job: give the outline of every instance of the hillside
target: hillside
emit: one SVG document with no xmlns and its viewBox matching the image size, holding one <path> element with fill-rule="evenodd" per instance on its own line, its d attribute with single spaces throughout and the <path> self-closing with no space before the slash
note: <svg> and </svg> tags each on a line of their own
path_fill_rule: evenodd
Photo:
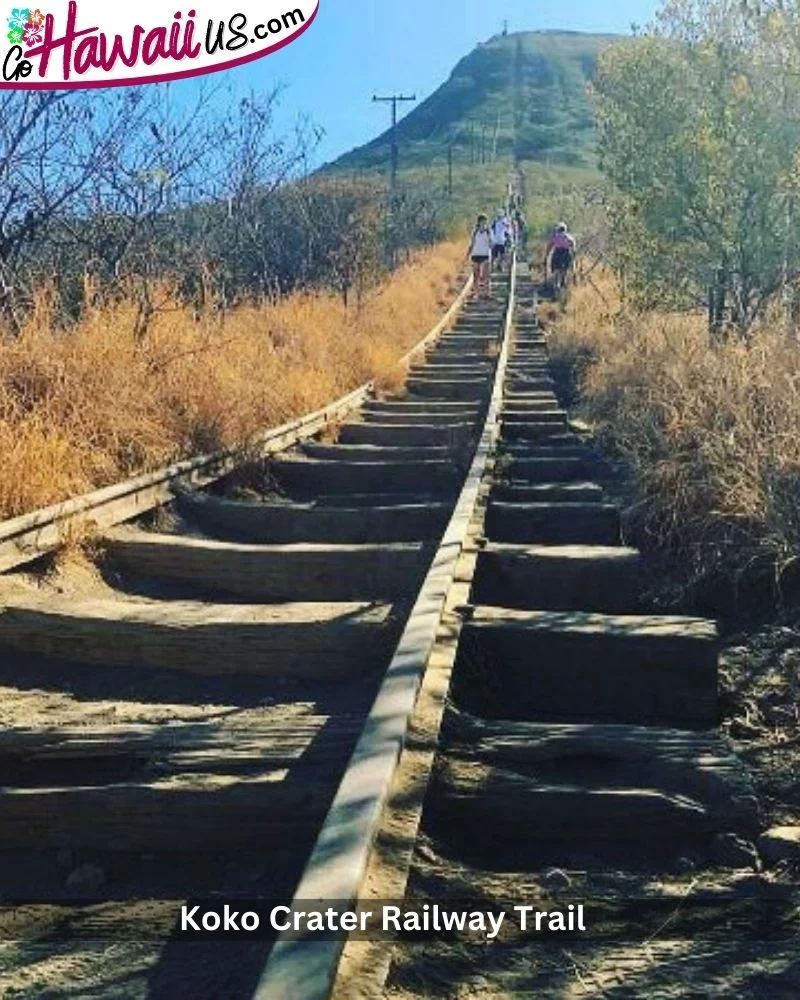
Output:
<svg viewBox="0 0 800 1000">
<path fill-rule="evenodd" d="M 403 167 L 424 167 L 443 162 L 449 141 L 453 144 L 456 163 L 473 164 L 512 158 L 581 167 L 594 165 L 594 135 L 592 111 L 585 86 L 593 71 L 599 51 L 617 36 L 550 31 L 546 32 L 524 32 L 495 37 L 475 49 L 457 64 L 449 79 L 398 123 Z M 337 169 L 360 170 L 386 166 L 388 131 L 367 144 L 344 155 L 330 166 Z"/>
</svg>

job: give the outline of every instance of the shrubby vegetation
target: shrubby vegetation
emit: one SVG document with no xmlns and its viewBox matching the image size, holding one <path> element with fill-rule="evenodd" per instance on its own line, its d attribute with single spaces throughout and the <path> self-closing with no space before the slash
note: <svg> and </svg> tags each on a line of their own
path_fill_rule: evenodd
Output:
<svg viewBox="0 0 800 1000">
<path fill-rule="evenodd" d="M 47 288 L 64 322 L 77 319 L 86 305 L 134 301 L 136 333 L 141 336 L 162 307 L 164 291 L 201 311 L 226 309 L 239 302 L 263 302 L 298 289 L 334 288 L 346 305 L 360 300 L 397 260 L 397 253 L 434 242 L 442 236 L 435 203 L 424 197 L 399 197 L 389 206 L 384 188 L 375 180 L 304 178 L 305 166 L 319 136 L 309 124 L 301 121 L 290 135 L 277 136 L 273 120 L 277 93 L 227 103 L 203 92 L 190 107 L 170 87 L 154 86 L 121 91 L 89 92 L 6 92 L 0 99 L 0 319 L 8 332 L 19 332 L 38 292 Z"/>
<path fill-rule="evenodd" d="M 596 83 L 602 169 L 617 190 L 613 205 L 615 264 L 628 290 L 642 304 L 685 308 L 708 302 L 715 328 L 727 324 L 746 334 L 779 292 L 785 295 L 788 315 L 793 311 L 793 288 L 800 274 L 800 7 L 795 3 L 755 3 L 750 0 L 667 0 L 652 28 L 608 49 L 601 58 Z"/>
<path fill-rule="evenodd" d="M 601 58 L 595 93 L 600 129 L 600 156 L 608 187 L 603 194 L 610 236 L 589 281 L 576 289 L 565 315 L 556 317 L 555 354 L 580 388 L 580 405 L 610 451 L 628 471 L 631 491 L 626 536 L 660 562 L 676 586 L 664 599 L 688 599 L 703 610 L 730 614 L 771 610 L 776 602 L 800 599 L 800 520 L 796 503 L 800 486 L 800 349 L 797 302 L 800 268 L 800 6 L 794 2 L 776 6 L 714 0 L 668 0 L 652 28 L 608 49 Z"/>
<path fill-rule="evenodd" d="M 436 204 L 424 193 L 399 193 L 391 205 L 381 181 L 304 176 L 317 134 L 304 121 L 289 135 L 277 136 L 273 118 L 277 94 L 227 104 L 202 93 L 191 107 L 171 87 L 151 86 L 131 90 L 95 92 L 4 92 L 0 97 L 0 459 L 0 517 L 13 515 L 192 453 L 243 441 L 253 432 L 315 408 L 372 377 L 396 378 L 395 359 L 431 327 L 454 291 L 453 279 L 463 263 L 463 246 L 422 249 L 442 237 Z"/>
</svg>

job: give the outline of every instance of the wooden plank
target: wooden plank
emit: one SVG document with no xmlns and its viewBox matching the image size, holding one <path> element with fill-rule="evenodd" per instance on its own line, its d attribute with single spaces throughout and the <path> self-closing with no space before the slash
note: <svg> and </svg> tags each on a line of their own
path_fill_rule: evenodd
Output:
<svg viewBox="0 0 800 1000">
<path fill-rule="evenodd" d="M 298 496 L 313 497 L 328 493 L 367 492 L 380 492 L 390 486 L 394 492 L 429 492 L 445 494 L 455 492 L 464 475 L 453 460 L 412 460 L 359 462 L 316 459 L 285 456 L 270 462 L 269 470 L 281 485 Z"/>
<path fill-rule="evenodd" d="M 452 449 L 464 446 L 472 433 L 472 425 L 465 421 L 448 423 L 365 423 L 350 423 L 341 428 L 338 439 L 341 443 L 404 446 L 414 446 L 436 444 Z"/>
<path fill-rule="evenodd" d="M 314 774 L 313 769 L 305 768 L 303 781 L 294 781 L 285 769 L 269 770 L 242 778 L 189 773 L 158 780 L 107 785 L 46 788 L 0 788 L 0 850 L 17 848 L 22 844 L 36 844 L 37 849 L 75 848 L 126 851 L 200 851 L 268 847 L 284 850 L 289 839 L 294 843 L 313 836 L 334 786 L 334 774 Z"/>
<path fill-rule="evenodd" d="M 428 442 L 412 446 L 402 445 L 350 444 L 344 443 L 326 444 L 315 442 L 305 442 L 301 445 L 302 453 L 311 458 L 322 460 L 331 460 L 352 463 L 403 462 L 422 460 L 448 461 L 452 459 L 452 452 L 447 446 L 439 445 Z"/>
<path fill-rule="evenodd" d="M 642 563 L 638 550 L 617 546 L 531 546 L 491 543 L 478 553 L 472 598 L 475 604 L 497 604 L 514 609 L 575 610 L 627 613 L 639 610 L 642 581 Z"/>
<path fill-rule="evenodd" d="M 580 612 L 523 611 L 492 607 L 478 607 L 462 630 L 456 698 L 469 710 L 480 704 L 485 714 L 510 719 L 603 721 L 696 728 L 713 726 L 717 721 L 718 647 L 715 623 L 705 619 L 680 616 L 640 615 L 610 615 Z"/>
<path fill-rule="evenodd" d="M 294 504 L 273 504 L 229 500 L 194 493 L 179 500 L 179 508 L 206 531 L 217 536 L 267 544 L 310 543 L 330 543 L 351 544 L 432 540 L 439 537 L 450 513 L 450 504 L 441 502 L 420 503 L 410 498 L 408 503 L 377 506 L 344 505 Z"/>
<path fill-rule="evenodd" d="M 716 732 L 691 732 L 664 728 L 617 725 L 560 725 L 485 719 L 451 711 L 446 724 L 447 762 L 439 774 L 440 808 L 447 811 L 451 805 L 459 815 L 455 829 L 481 837 L 480 816 L 484 809 L 509 810 L 509 805 L 498 802 L 504 792 L 513 793 L 509 803 L 521 805 L 516 824 L 517 836 L 533 839 L 597 841 L 605 839 L 646 842 L 703 835 L 731 830 L 752 834 L 758 826 L 758 804 L 749 774 L 724 737 Z M 480 802 L 482 777 L 487 783 L 487 801 Z M 506 824 L 508 835 L 514 836 L 514 822 L 509 813 Z"/>
<path fill-rule="evenodd" d="M 0 597 L 0 640 L 5 658 L 15 649 L 89 665 L 173 670 L 212 676 L 248 674 L 273 677 L 322 678 L 357 676 L 382 665 L 398 634 L 398 621 L 392 617 L 390 606 L 373 603 L 296 603 L 276 605 L 217 605 L 191 601 L 78 600 L 9 588 Z"/>
<path fill-rule="evenodd" d="M 620 517 L 618 508 L 612 504 L 566 501 L 525 503 L 496 501 L 491 499 L 488 506 L 486 520 L 486 535 L 494 541 L 539 544 L 592 544 L 613 545 L 620 543 Z M 526 486 L 523 482 L 513 481 L 508 483 L 509 487 Z M 575 481 L 575 487 L 586 485 Z"/>
<path fill-rule="evenodd" d="M 424 378 L 420 376 L 408 377 L 406 386 L 409 393 L 420 396 L 450 400 L 458 400 L 467 399 L 478 400 L 485 395 L 488 387 L 488 381 L 484 379 L 462 378 L 451 380 L 444 378 Z"/>
<path fill-rule="evenodd" d="M 324 735 L 325 745 L 334 747 L 353 742 L 360 731 L 362 721 L 359 716 L 338 715 L 332 728 L 330 717 L 294 706 L 295 710 L 269 715 L 258 721 L 257 710 L 243 713 L 246 718 L 209 722 L 175 722 L 154 724 L 84 725 L 51 726 L 34 729 L 18 726 L 0 728 L 0 755 L 7 784 L 23 785 L 20 775 L 28 768 L 64 762 L 95 762 L 120 758 L 139 759 L 147 764 L 187 770 L 205 770 L 209 766 L 221 771 L 247 763 L 258 766 L 287 766 L 301 758 L 317 738 Z"/>
<path fill-rule="evenodd" d="M 508 454 L 504 468 L 507 478 L 528 480 L 533 483 L 554 482 L 566 482 L 587 479 L 587 473 L 591 471 L 591 464 L 584 459 L 567 457 L 561 458 L 526 458 Z"/>
<path fill-rule="evenodd" d="M 432 553 L 419 543 L 351 545 L 299 544 L 268 546 L 241 544 L 119 528 L 103 536 L 104 547 L 114 563 L 143 576 L 181 581 L 211 593 L 231 594 L 249 602 L 338 601 L 377 599 L 391 600 L 414 592 Z"/>
</svg>

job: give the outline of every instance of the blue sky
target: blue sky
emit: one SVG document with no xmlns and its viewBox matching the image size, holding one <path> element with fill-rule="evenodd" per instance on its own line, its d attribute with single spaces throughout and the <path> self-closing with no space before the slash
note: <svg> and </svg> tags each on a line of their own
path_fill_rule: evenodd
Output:
<svg viewBox="0 0 800 1000">
<path fill-rule="evenodd" d="M 279 81 L 287 86 L 281 100 L 280 120 L 289 121 L 299 114 L 307 114 L 327 132 L 317 154 L 317 163 L 324 162 L 382 132 L 388 124 L 388 106 L 371 104 L 372 92 L 415 91 L 419 99 L 427 96 L 446 79 L 457 62 L 478 43 L 501 31 L 503 19 L 508 18 L 510 31 L 555 28 L 587 31 L 628 33 L 632 22 L 646 24 L 658 6 L 650 0 L 572 0 L 568 3 L 549 3 L 544 0 L 321 0 L 316 22 L 296 41 L 276 53 L 225 74 L 236 90 L 267 89 Z"/>
</svg>

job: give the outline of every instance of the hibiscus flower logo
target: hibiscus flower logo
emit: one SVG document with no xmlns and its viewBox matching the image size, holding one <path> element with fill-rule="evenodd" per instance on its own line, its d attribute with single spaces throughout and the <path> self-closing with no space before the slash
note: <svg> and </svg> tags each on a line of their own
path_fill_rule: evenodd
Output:
<svg viewBox="0 0 800 1000">
<path fill-rule="evenodd" d="M 30 10 L 26 8 L 13 8 L 8 18 L 9 34 L 18 30 L 21 34 L 30 20 Z"/>
<path fill-rule="evenodd" d="M 13 8 L 7 20 L 8 28 L 7 39 L 13 45 L 24 44 L 29 47 L 43 43 L 43 32 L 42 28 L 47 15 L 39 9 Z"/>
</svg>

